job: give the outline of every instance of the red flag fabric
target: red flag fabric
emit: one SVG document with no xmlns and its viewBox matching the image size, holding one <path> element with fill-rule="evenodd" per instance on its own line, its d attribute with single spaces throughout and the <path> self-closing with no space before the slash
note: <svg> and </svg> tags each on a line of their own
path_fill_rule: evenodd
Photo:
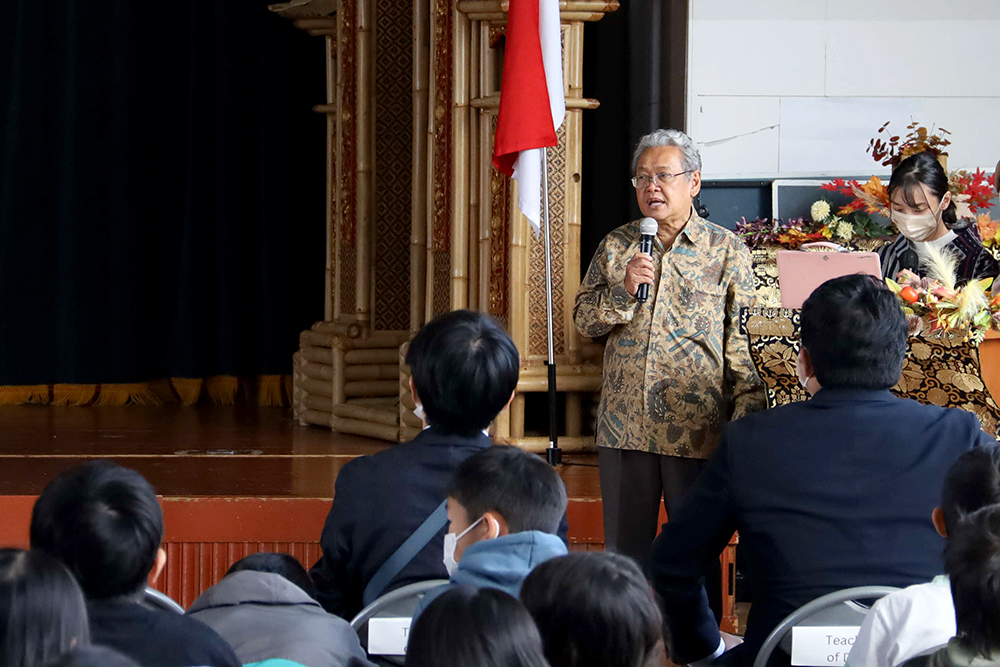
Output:
<svg viewBox="0 0 1000 667">
<path fill-rule="evenodd" d="M 510 0 L 500 101 L 493 159 L 494 166 L 504 174 L 511 176 L 520 151 L 557 145 L 557 137 L 552 115 L 543 59 L 539 27 L 539 0 Z M 556 94 L 563 95 L 560 89 Z"/>
</svg>

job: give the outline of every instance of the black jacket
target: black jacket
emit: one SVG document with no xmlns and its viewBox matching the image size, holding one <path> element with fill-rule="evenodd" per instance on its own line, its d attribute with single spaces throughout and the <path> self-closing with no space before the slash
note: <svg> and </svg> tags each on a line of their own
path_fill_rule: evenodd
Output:
<svg viewBox="0 0 1000 667">
<path fill-rule="evenodd" d="M 241 663 L 231 648 L 217 633 L 201 622 L 174 612 L 149 609 L 135 602 L 115 600 L 111 601 L 87 601 L 92 643 L 114 649 L 130 657 L 144 667 L 241 667 Z"/>
<path fill-rule="evenodd" d="M 376 454 L 357 458 L 347 463 L 337 476 L 333 503 L 320 539 L 323 555 L 310 572 L 319 592 L 318 600 L 327 611 L 349 620 L 363 608 L 362 595 L 368 582 L 382 564 L 423 522 L 445 498 L 448 485 L 457 466 L 468 457 L 493 444 L 485 434 L 468 437 L 442 433 L 432 427 L 420 433 L 410 442 L 393 446 Z M 384 592 L 412 582 L 429 579 L 448 579 L 442 559 L 444 528 L 397 576 Z"/>
<path fill-rule="evenodd" d="M 950 465 L 970 447 L 994 442 L 970 412 L 924 405 L 881 391 L 823 389 L 811 400 L 753 414 L 728 425 L 719 448 L 682 504 L 655 542 L 650 567 L 653 584 L 662 601 L 676 654 L 682 663 L 702 659 L 718 648 L 719 632 L 700 579 L 707 561 L 717 558 L 735 530 L 740 532 L 740 549 L 749 566 L 755 592 L 744 642 L 734 663 L 751 664 L 762 642 L 782 619 L 803 604 L 832 591 L 862 585 L 904 586 L 929 581 L 942 571 L 941 554 L 944 544 L 931 525 L 931 512 L 940 504 L 943 480 Z"/>
</svg>

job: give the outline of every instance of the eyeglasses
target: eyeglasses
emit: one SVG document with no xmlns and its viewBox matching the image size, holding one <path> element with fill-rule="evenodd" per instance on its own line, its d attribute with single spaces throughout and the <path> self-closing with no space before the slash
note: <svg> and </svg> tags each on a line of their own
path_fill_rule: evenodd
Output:
<svg viewBox="0 0 1000 667">
<path fill-rule="evenodd" d="M 654 178 L 657 184 L 661 186 L 665 186 L 674 178 L 686 174 L 693 173 L 691 169 L 674 174 L 664 172 L 658 173 L 653 176 L 647 175 L 641 175 L 631 178 L 632 185 L 637 189 L 643 189 L 649 186 Z"/>
</svg>

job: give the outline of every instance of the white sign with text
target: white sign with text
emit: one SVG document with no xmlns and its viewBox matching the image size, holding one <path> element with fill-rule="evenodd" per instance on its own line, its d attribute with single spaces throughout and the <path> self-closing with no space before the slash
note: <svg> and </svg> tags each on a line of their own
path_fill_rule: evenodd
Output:
<svg viewBox="0 0 1000 667">
<path fill-rule="evenodd" d="M 843 666 L 859 632 L 859 626 L 797 626 L 792 629 L 792 646 L 791 665 L 799 667 L 821 667 L 827 665 L 835 667 Z"/>
<path fill-rule="evenodd" d="M 373 655 L 405 655 L 408 639 L 408 635 L 412 619 L 408 617 L 374 617 L 369 620 L 368 627 L 368 654 Z"/>
</svg>

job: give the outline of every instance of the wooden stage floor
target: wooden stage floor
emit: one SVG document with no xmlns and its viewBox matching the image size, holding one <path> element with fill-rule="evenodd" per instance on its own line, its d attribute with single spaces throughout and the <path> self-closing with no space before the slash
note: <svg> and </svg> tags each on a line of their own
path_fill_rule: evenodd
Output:
<svg viewBox="0 0 1000 667">
<path fill-rule="evenodd" d="M 106 458 L 144 474 L 160 496 L 165 518 L 168 565 L 159 587 L 187 607 L 201 591 L 219 580 L 231 563 L 249 553 L 266 550 L 292 553 L 308 567 L 320 556 L 318 540 L 333 494 L 337 472 L 351 459 L 392 446 L 386 442 L 297 425 L 287 410 L 249 407 L 77 407 L 23 406 L 0 409 L 0 546 L 27 546 L 31 507 L 37 494 L 62 470 L 89 459 Z M 603 549 L 603 529 L 596 455 L 571 455 L 559 469 L 568 489 L 571 548 L 578 550 Z"/>
</svg>

